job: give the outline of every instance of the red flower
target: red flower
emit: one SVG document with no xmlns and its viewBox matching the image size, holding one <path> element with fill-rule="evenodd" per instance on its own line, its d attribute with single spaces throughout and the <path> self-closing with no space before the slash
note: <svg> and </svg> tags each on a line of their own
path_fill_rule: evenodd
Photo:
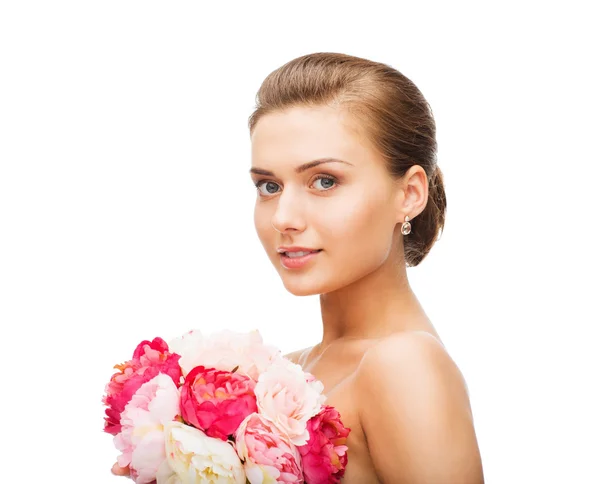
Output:
<svg viewBox="0 0 600 484">
<path fill-rule="evenodd" d="M 250 414 L 258 411 L 254 391 L 255 382 L 247 376 L 236 373 L 197 366 L 189 372 L 181 389 L 181 415 L 186 422 L 205 432 L 208 436 L 227 440 L 229 435 L 233 435 L 243 420 Z"/>
<path fill-rule="evenodd" d="M 301 456 L 305 482 L 309 484 L 338 484 L 344 475 L 348 459 L 346 441 L 351 429 L 343 426 L 339 412 L 330 406 L 324 406 L 320 413 L 311 418 L 308 422 L 307 426 L 310 438 L 305 445 L 298 447 Z"/>
<path fill-rule="evenodd" d="M 142 384 L 150 380 L 160 373 L 166 374 L 172 378 L 175 384 L 179 386 L 182 375 L 179 363 L 180 355 L 170 353 L 167 343 L 162 339 L 158 337 L 151 342 L 146 340 L 141 342 L 135 349 L 132 359 L 122 364 L 114 366 L 119 371 L 112 376 L 110 382 L 106 385 L 105 394 L 102 400 L 107 407 L 106 412 L 104 431 L 113 435 L 117 434 L 121 431 L 120 418 L 125 407 Z"/>
</svg>

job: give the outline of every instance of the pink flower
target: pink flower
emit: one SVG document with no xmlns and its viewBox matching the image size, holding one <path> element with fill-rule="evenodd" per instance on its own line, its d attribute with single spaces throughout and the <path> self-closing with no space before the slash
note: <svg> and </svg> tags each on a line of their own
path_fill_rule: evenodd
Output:
<svg viewBox="0 0 600 484">
<path fill-rule="evenodd" d="M 309 435 L 307 428 L 307 421 L 320 412 L 322 405 L 325 401 L 325 397 L 322 393 L 323 389 L 322 383 L 315 379 L 307 381 L 311 376 L 305 373 L 300 366 L 284 358 L 281 358 L 268 367 L 266 371 L 260 374 L 255 390 L 257 405 L 261 414 L 267 419 L 274 423 L 286 433 L 294 445 L 303 445 L 308 441 Z"/>
<path fill-rule="evenodd" d="M 179 392 L 171 377 L 162 373 L 142 385 L 127 404 L 121 416 L 122 431 L 114 437 L 115 446 L 123 452 L 117 459 L 121 467 L 130 466 L 132 476 L 137 484 L 149 483 L 155 479 L 158 470 L 166 459 L 164 427 L 174 420 L 177 416 L 179 411 Z"/>
<path fill-rule="evenodd" d="M 330 406 L 324 406 L 323 410 L 317 415 L 310 419 L 307 426 L 310 437 L 306 444 L 298 448 L 301 455 L 305 481 L 309 484 L 337 484 L 344 475 L 347 462 L 347 451 L 346 440 L 351 430 L 343 426 L 339 412 Z"/>
<path fill-rule="evenodd" d="M 115 435 L 121 431 L 120 421 L 123 410 L 132 397 L 142 384 L 150 380 L 160 373 L 164 373 L 171 377 L 176 386 L 179 386 L 181 377 L 181 369 L 178 362 L 181 356 L 169 352 L 169 348 L 165 341 L 158 337 L 151 341 L 143 341 L 136 347 L 132 359 L 122 364 L 114 366 L 119 371 L 112 376 L 110 382 L 106 385 L 105 394 L 102 401 L 107 407 L 106 412 L 104 431 L 111 434 Z"/>
<path fill-rule="evenodd" d="M 257 411 L 256 398 L 253 391 L 255 384 L 253 380 L 243 375 L 227 371 L 220 371 L 202 366 L 198 366 L 189 372 L 181 389 L 181 415 L 186 422 L 205 432 L 208 436 L 227 440 L 229 435 L 233 435 L 240 424 L 249 414 Z"/>
<path fill-rule="evenodd" d="M 279 430 L 276 426 L 257 413 L 248 416 L 241 424 L 235 435 L 235 445 L 238 455 L 244 463 L 244 469 L 247 478 L 251 484 L 260 484 L 283 483 L 302 484 L 303 480 L 302 470 L 299 452 L 286 435 Z"/>
</svg>

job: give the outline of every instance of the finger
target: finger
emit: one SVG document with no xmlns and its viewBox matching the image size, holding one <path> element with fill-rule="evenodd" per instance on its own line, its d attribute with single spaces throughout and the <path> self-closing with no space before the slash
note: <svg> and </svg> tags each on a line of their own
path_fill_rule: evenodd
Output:
<svg viewBox="0 0 600 484">
<path fill-rule="evenodd" d="M 112 466 L 111 472 L 114 474 L 120 476 L 126 476 L 130 474 L 130 472 L 129 467 L 120 467 L 117 462 Z"/>
</svg>

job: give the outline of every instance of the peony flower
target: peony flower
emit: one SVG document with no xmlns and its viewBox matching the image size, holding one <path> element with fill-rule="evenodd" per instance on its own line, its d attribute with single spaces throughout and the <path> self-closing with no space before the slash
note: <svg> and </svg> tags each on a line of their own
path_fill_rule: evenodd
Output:
<svg viewBox="0 0 600 484">
<path fill-rule="evenodd" d="M 129 401 L 142 384 L 149 381 L 160 373 L 164 373 L 171 377 L 174 383 L 179 386 L 181 377 L 181 369 L 178 363 L 180 356 L 169 352 L 169 348 L 165 341 L 158 337 L 151 341 L 143 341 L 136 347 L 132 359 L 114 367 L 120 371 L 112 375 L 110 382 L 105 386 L 105 395 L 102 400 L 107 407 L 106 412 L 104 431 L 111 434 L 115 435 L 121 431 L 121 414 Z"/>
<path fill-rule="evenodd" d="M 238 455 L 244 462 L 244 468 L 248 481 L 253 484 L 290 483 L 303 484 L 303 477 L 300 456 L 299 452 L 286 435 L 281 432 L 276 426 L 257 413 L 252 413 L 241 424 L 235 435 L 235 445 Z"/>
<path fill-rule="evenodd" d="M 339 483 L 344 474 L 347 463 L 347 451 L 346 440 L 351 430 L 342 424 L 339 412 L 333 407 L 325 405 L 321 412 L 309 420 L 307 427 L 310 437 L 306 444 L 298 448 L 301 455 L 305 481 L 309 484 L 335 484 Z"/>
<path fill-rule="evenodd" d="M 118 458 L 118 463 L 121 467 L 130 466 L 132 476 L 137 484 L 149 483 L 155 479 L 157 471 L 166 458 L 165 449 L 164 426 L 173 420 L 179 413 L 179 392 L 171 377 L 161 373 L 141 386 L 127 404 L 121 415 L 121 431 L 114 439 L 115 446 L 123 452 Z"/>
<path fill-rule="evenodd" d="M 304 445 L 310 436 L 306 426 L 309 419 L 319 413 L 326 397 L 322 394 L 323 384 L 317 380 L 307 381 L 307 376 L 300 366 L 284 358 L 281 358 L 260 375 L 254 391 L 256 396 L 258 409 L 263 416 L 281 428 L 290 438 L 294 445 Z"/>
<path fill-rule="evenodd" d="M 322 382 L 317 379 L 314 375 L 308 372 L 304 371 L 304 376 L 305 380 L 310 388 L 314 391 L 320 394 L 323 392 L 324 388 Z"/>
<path fill-rule="evenodd" d="M 195 353 L 201 348 L 204 338 L 200 330 L 191 330 L 179 337 L 172 339 L 168 344 L 170 349 L 175 353 L 182 355 L 181 359 L 179 360 L 179 364 L 187 369 L 187 371 L 182 369 L 184 376 L 195 366 L 189 366 L 186 362 L 192 357 L 196 357 Z"/>
<path fill-rule="evenodd" d="M 255 383 L 252 379 L 240 374 L 198 366 L 189 372 L 181 389 L 181 415 L 186 422 L 205 432 L 208 436 L 227 440 L 229 435 L 233 435 L 240 424 L 249 414 L 257 411 L 256 398 L 253 391 Z"/>
<path fill-rule="evenodd" d="M 176 421 L 165 426 L 165 446 L 167 459 L 158 471 L 156 479 L 158 484 L 219 484 L 223 483 L 240 484 L 246 484 L 246 478 L 242 464 L 231 443 L 209 437 L 200 430 Z"/>
<path fill-rule="evenodd" d="M 197 366 L 202 366 L 224 371 L 232 371 L 234 367 L 238 367 L 237 373 L 247 376 L 257 382 L 258 375 L 266 369 L 280 354 L 279 349 L 264 344 L 260 333 L 256 330 L 246 333 L 241 333 L 228 330 L 223 330 L 204 338 L 199 331 L 191 331 L 179 338 L 174 339 L 170 344 L 178 354 L 182 355 L 180 363 L 184 376 Z"/>
</svg>

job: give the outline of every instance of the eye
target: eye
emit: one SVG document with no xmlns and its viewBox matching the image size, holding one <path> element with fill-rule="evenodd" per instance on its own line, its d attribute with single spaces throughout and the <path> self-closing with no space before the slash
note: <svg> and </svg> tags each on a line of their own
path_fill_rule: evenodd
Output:
<svg viewBox="0 0 600 484">
<path fill-rule="evenodd" d="M 258 191 L 263 195 L 271 195 L 277 192 L 277 188 L 278 186 L 275 182 L 269 181 L 260 181 L 255 184 L 255 185 Z M 262 191 L 261 190 L 261 186 L 265 185 L 267 191 L 266 193 Z"/>
<path fill-rule="evenodd" d="M 261 196 L 267 196 L 272 195 L 278 192 L 279 185 L 273 181 L 265 180 L 261 180 L 255 184 L 256 187 Z M 314 179 L 313 185 L 320 181 L 321 188 L 317 187 L 318 191 L 326 191 L 332 189 L 334 185 L 338 183 L 336 178 L 330 175 L 319 175 Z M 260 188 L 264 187 L 264 189 Z"/>
<path fill-rule="evenodd" d="M 315 179 L 315 183 L 317 182 L 321 182 L 321 185 L 324 189 L 319 191 L 325 191 L 331 189 L 337 182 L 337 180 L 333 177 L 329 175 L 320 175 Z"/>
</svg>

